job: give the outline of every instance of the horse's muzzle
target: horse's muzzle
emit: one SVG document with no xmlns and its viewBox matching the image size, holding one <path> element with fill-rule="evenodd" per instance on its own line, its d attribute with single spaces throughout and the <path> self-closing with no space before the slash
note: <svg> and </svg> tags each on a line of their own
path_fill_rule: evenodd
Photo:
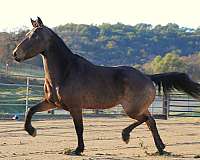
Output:
<svg viewBox="0 0 200 160">
<path fill-rule="evenodd" d="M 17 51 L 15 49 L 13 52 L 13 56 L 16 61 L 19 62 L 22 60 L 18 57 L 17 56 Z"/>
<path fill-rule="evenodd" d="M 20 62 L 22 60 L 18 58 L 19 57 L 14 57 L 17 62 Z"/>
</svg>

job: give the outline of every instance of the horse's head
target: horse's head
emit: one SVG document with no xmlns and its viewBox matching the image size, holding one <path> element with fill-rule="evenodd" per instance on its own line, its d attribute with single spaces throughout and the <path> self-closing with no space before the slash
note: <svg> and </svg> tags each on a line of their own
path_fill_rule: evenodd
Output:
<svg viewBox="0 0 200 160">
<path fill-rule="evenodd" d="M 33 26 L 33 29 L 27 33 L 25 37 L 17 46 L 14 50 L 13 53 L 13 55 L 16 61 L 20 62 L 33 57 L 40 53 L 42 53 L 48 48 L 51 38 L 52 34 L 49 28 L 43 25 L 43 24 L 42 20 L 38 17 L 35 21 L 31 19 L 31 22 Z"/>
</svg>

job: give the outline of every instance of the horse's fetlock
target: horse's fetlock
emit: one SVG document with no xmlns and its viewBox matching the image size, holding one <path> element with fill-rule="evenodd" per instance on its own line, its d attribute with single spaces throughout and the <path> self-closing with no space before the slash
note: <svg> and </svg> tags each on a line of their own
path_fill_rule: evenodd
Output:
<svg viewBox="0 0 200 160">
<path fill-rule="evenodd" d="M 81 145 L 77 147 L 75 151 L 74 151 L 76 155 L 81 155 L 81 154 L 84 150 L 84 145 Z"/>
</svg>

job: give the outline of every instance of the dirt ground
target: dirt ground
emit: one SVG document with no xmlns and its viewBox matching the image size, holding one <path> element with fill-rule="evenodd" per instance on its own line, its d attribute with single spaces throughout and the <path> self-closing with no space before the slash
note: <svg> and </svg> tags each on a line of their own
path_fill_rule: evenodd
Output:
<svg viewBox="0 0 200 160">
<path fill-rule="evenodd" d="M 157 125 L 161 136 L 166 145 L 166 154 L 162 156 L 157 155 L 155 145 L 154 147 L 153 139 L 150 132 L 145 124 L 139 126 L 132 132 L 129 144 L 125 144 L 121 139 L 121 130 L 125 127 L 131 124 L 132 120 L 128 118 L 84 118 L 84 137 L 86 148 L 82 156 L 67 155 L 67 152 L 77 146 L 76 137 L 73 124 L 71 119 L 59 120 L 33 121 L 33 125 L 37 128 L 38 135 L 34 138 L 29 136 L 23 129 L 23 121 L 0 121 L 0 159 L 9 160 L 133 160 L 137 160 L 150 159 L 154 160 L 181 159 L 188 159 L 188 160 L 200 158 L 200 118 L 171 118 L 168 120 L 157 120 Z"/>
</svg>

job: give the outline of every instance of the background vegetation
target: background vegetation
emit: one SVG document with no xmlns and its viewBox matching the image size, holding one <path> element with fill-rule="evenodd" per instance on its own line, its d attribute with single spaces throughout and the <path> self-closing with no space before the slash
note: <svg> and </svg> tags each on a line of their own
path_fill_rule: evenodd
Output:
<svg viewBox="0 0 200 160">
<path fill-rule="evenodd" d="M 200 28 L 195 29 L 180 27 L 176 24 L 169 23 L 165 26 L 158 25 L 154 27 L 149 24 L 138 24 L 134 26 L 126 25 L 119 23 L 113 25 L 106 23 L 100 25 L 69 24 L 58 26 L 52 29 L 61 37 L 70 49 L 74 52 L 81 55 L 96 64 L 109 66 L 116 65 L 129 65 L 134 66 L 143 71 L 149 73 L 153 73 L 173 71 L 181 71 L 189 73 L 194 79 L 200 79 L 199 69 L 200 61 Z M 6 64 L 9 64 L 10 71 L 15 69 L 18 74 L 21 69 L 23 73 L 35 74 L 33 70 L 41 70 L 36 75 L 42 76 L 42 62 L 39 56 L 28 61 L 26 61 L 26 68 L 24 64 L 20 65 L 13 61 L 12 56 L 12 50 L 23 37 L 28 30 L 25 28 L 14 32 L 9 33 L 3 32 L 0 33 L 0 71 L 5 71 Z M 21 68 L 18 71 L 17 68 Z M 33 73 L 31 73 L 32 69 Z"/>
<path fill-rule="evenodd" d="M 113 25 L 105 23 L 101 25 L 67 24 L 58 26 L 53 29 L 64 41 L 73 52 L 79 54 L 89 60 L 98 65 L 112 66 L 115 65 L 130 65 L 146 73 L 151 74 L 176 71 L 188 73 L 194 80 L 200 80 L 200 28 L 195 29 L 180 27 L 176 24 L 169 23 L 165 26 L 158 25 L 154 27 L 149 24 L 138 24 L 134 26 L 126 25 L 119 23 Z M 13 77 L 8 75 L 29 75 L 43 77 L 43 69 L 41 57 L 39 56 L 20 64 L 15 62 L 12 57 L 12 51 L 20 40 L 22 40 L 25 35 L 28 31 L 25 27 L 17 31 L 8 33 L 4 32 L 0 32 L 0 74 L 0 83 L 17 83 L 26 84 L 26 79 L 21 76 Z M 0 108 L 0 112 L 20 112 L 24 111 L 25 107 L 26 87 L 9 87 L 0 85 L 0 97 L 1 103 Z M 35 90 L 30 88 L 30 94 L 32 95 L 30 103 L 34 103 L 41 99 L 43 93 L 42 88 Z M 31 84 L 41 85 L 43 81 L 32 80 Z M 8 108 L 8 104 L 18 104 Z"/>
</svg>

